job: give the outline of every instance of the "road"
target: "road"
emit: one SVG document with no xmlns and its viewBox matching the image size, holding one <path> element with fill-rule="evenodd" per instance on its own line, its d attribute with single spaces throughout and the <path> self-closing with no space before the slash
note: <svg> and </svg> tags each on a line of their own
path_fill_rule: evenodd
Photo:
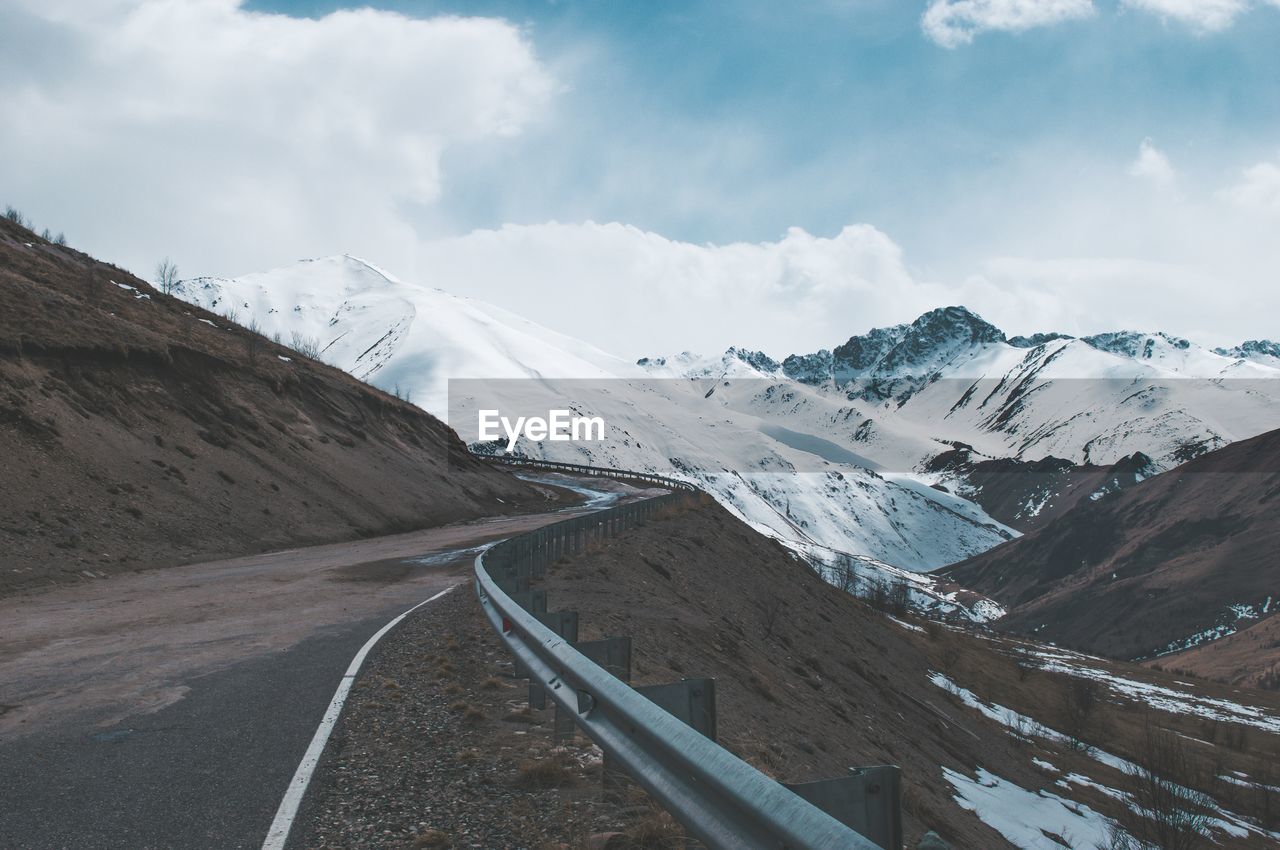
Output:
<svg viewBox="0 0 1280 850">
<path fill-rule="evenodd" d="M 157 570 L 0 602 L 0 848 L 260 848 L 277 806 L 349 661 L 370 636 L 395 616 L 444 588 L 466 581 L 474 547 L 615 501 L 649 494 L 606 479 L 568 480 L 540 475 L 531 478 L 571 486 L 589 497 L 584 506 L 550 513 L 479 520 L 400 535 Z"/>
</svg>

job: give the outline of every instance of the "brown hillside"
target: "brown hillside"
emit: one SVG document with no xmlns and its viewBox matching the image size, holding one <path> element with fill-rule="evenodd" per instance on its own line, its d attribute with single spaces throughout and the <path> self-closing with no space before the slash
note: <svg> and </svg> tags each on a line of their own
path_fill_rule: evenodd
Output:
<svg viewBox="0 0 1280 850">
<path fill-rule="evenodd" d="M 1168 670 L 1216 680 L 1231 684 L 1280 691 L 1280 614 L 1274 613 L 1264 618 L 1242 627 L 1238 632 L 1179 653 L 1161 656 L 1145 663 Z"/>
<path fill-rule="evenodd" d="M 978 766 L 1035 794 L 1057 795 L 1141 830 L 1141 821 L 1119 804 L 1110 789 L 1132 789 L 1134 779 L 1085 748 L 1075 748 L 1025 727 L 1000 725 L 929 679 L 938 670 L 982 699 L 1028 715 L 1058 730 L 1076 729 L 1082 740 L 1122 758 L 1142 761 L 1146 724 L 1170 734 L 1187 752 L 1176 779 L 1203 791 L 1243 818 L 1257 817 L 1280 829 L 1280 803 L 1218 778 L 1224 774 L 1273 783 L 1280 736 L 1256 728 L 1151 705 L 1101 685 L 1087 717 L 1070 709 L 1082 678 L 1042 669 L 1054 657 L 1093 675 L 1224 701 L 1248 700 L 1249 709 L 1275 718 L 1280 697 L 1258 693 L 1243 696 L 1214 683 L 1179 684 L 1169 673 L 1063 654 L 1022 640 L 963 632 L 918 620 L 896 620 L 818 579 L 809 567 L 708 500 L 698 507 L 669 513 L 554 564 L 545 583 L 551 608 L 580 611 L 582 640 L 618 634 L 632 636 L 634 680 L 641 685 L 707 676 L 716 678 L 720 743 L 772 776 L 789 783 L 838 776 L 850 766 L 892 763 L 902 766 L 907 846 L 913 847 L 927 828 L 937 830 L 958 850 L 996 850 L 1011 844 L 955 801 L 944 767 L 970 778 Z M 412 616 L 376 648 L 358 682 L 313 788 L 308 846 L 432 847 L 423 836 L 435 836 L 441 846 L 588 846 L 587 835 L 625 828 L 635 844 L 620 838 L 613 847 L 679 848 L 685 846 L 645 817 L 648 809 L 629 800 L 626 811 L 601 796 L 598 752 L 580 743 L 565 750 L 550 747 L 551 712 L 526 710 L 524 681 L 516 680 L 468 581 L 439 603 Z M 1212 847 L 1263 847 L 1256 832 L 1235 840 L 1215 829 Z M 1093 847 L 1083 819 L 1069 814 L 1070 847 Z M 458 570 L 463 582 L 472 568 L 468 559 Z M 1029 828 L 1046 827 L 1029 811 Z"/>
<path fill-rule="evenodd" d="M 403 530 L 546 504 L 542 493 L 501 471 L 463 459 L 449 462 L 445 452 L 462 446 L 441 422 L 346 375 L 157 291 L 131 274 L 65 247 L 51 244 L 7 220 L 0 220 L 0 549 L 0 592 L 102 576 L 114 572 Z"/>
<path fill-rule="evenodd" d="M 1243 604 L 1262 607 L 1280 585 L 1280 431 L 1275 431 L 1228 446 L 1098 501 L 1085 500 L 1043 528 L 939 572 L 950 579 L 998 600 L 1011 611 L 998 625 L 1014 632 L 1035 633 L 1038 638 L 1121 658 L 1145 657 L 1232 618 L 1228 606 Z"/>
</svg>

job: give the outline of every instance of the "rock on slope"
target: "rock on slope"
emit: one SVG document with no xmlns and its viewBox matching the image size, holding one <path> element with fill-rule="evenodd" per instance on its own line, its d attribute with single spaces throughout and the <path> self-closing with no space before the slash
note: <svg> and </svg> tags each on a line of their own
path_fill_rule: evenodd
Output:
<svg viewBox="0 0 1280 850">
<path fill-rule="evenodd" d="M 0 486 L 0 592 L 96 576 L 126 570 L 402 530 L 542 504 L 543 495 L 503 472 L 446 454 L 462 447 L 448 427 L 419 410 L 179 300 L 159 294 L 143 281 L 75 251 L 48 243 L 8 221 L 0 221 Z"/>
<path fill-rule="evenodd" d="M 1074 647 L 1129 659 L 1182 648 L 1200 639 L 1229 632 L 1242 614 L 1270 612 L 1280 600 L 1280 510 L 1280 431 L 1272 431 L 1203 456 L 1118 493 L 1083 501 L 1040 529 L 939 573 L 998 600 L 1010 611 L 999 625 Z"/>
</svg>

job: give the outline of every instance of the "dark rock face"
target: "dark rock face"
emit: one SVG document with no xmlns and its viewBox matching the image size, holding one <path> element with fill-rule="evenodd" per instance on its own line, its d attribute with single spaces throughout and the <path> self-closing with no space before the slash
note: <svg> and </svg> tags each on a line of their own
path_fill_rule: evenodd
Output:
<svg viewBox="0 0 1280 850">
<path fill-rule="evenodd" d="M 1035 348 L 1046 343 L 1058 340 L 1066 340 L 1075 339 L 1071 335 L 1054 332 L 1047 333 L 1036 333 L 1029 336 L 1015 336 L 1007 339 L 1008 344 L 1014 347 L 1021 348 Z"/>
<path fill-rule="evenodd" d="M 1025 461 L 1012 458 L 983 458 L 963 443 L 939 455 L 925 465 L 924 472 L 948 473 L 948 479 L 954 481 L 958 493 L 977 503 L 992 517 L 1024 533 L 1043 527 L 1068 511 L 1083 500 L 1108 496 L 1133 486 L 1156 474 L 1156 470 L 1150 458 L 1139 451 L 1111 465 L 1076 464 L 1068 460 L 1050 456 L 1037 460 Z"/>
<path fill-rule="evenodd" d="M 1249 340 L 1231 349 L 1221 348 L 1214 349 L 1215 353 L 1225 356 L 1245 359 L 1258 356 L 1270 357 L 1280 359 L 1280 343 L 1267 340 Z"/>
<path fill-rule="evenodd" d="M 979 344 L 1005 342 L 1005 333 L 964 307 L 937 308 L 914 321 L 900 342 L 885 355 L 880 364 L 881 371 L 904 372 L 932 371 L 957 350 Z"/>
<path fill-rule="evenodd" d="M 762 372 L 770 373 L 778 371 L 783 366 L 763 352 L 731 347 L 726 353 L 726 357 L 735 357 L 750 366 Z"/>
<path fill-rule="evenodd" d="M 832 351 L 833 363 L 836 379 L 840 380 L 842 375 L 847 377 L 859 377 L 875 369 L 885 357 L 903 338 L 907 333 L 910 326 L 900 325 L 891 328 L 873 329 L 863 336 L 850 338 L 847 342 Z"/>
<path fill-rule="evenodd" d="M 813 354 L 803 355 L 789 355 L 782 363 L 782 368 L 785 375 L 799 382 L 811 385 L 819 385 L 831 380 L 833 371 L 833 356 L 831 351 L 824 349 Z"/>
<path fill-rule="evenodd" d="M 967 308 L 956 306 L 936 309 L 923 315 L 909 325 L 873 329 L 862 335 L 853 337 L 830 352 L 824 350 L 808 355 L 793 355 L 783 360 L 782 369 L 787 376 L 808 384 L 832 383 L 848 391 L 851 397 L 882 399 L 897 395 L 908 395 L 924 383 L 957 354 L 976 345 L 1006 341 L 1003 332 Z"/>
<path fill-rule="evenodd" d="M 1177 349 L 1188 349 L 1191 344 L 1188 340 L 1160 332 L 1152 334 L 1147 334 L 1131 331 L 1118 331 L 1099 334 L 1081 338 L 1084 342 L 1099 350 L 1137 359 L 1151 359 L 1157 345 L 1161 341 Z"/>
</svg>

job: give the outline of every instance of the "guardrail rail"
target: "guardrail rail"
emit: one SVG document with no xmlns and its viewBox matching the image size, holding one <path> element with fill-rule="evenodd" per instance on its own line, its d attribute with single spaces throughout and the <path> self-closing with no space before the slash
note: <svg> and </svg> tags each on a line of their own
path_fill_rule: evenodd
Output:
<svg viewBox="0 0 1280 850">
<path fill-rule="evenodd" d="M 561 521 L 499 542 L 476 557 L 475 586 L 482 608 L 515 661 L 516 675 L 530 679 L 530 706 L 542 708 L 548 695 L 556 707 L 556 735 L 571 735 L 576 726 L 600 747 L 606 757 L 605 776 L 621 769 L 669 811 L 691 835 L 709 847 L 772 850 L 867 850 L 902 847 L 898 767 L 851 768 L 849 776 L 792 786 L 780 784 L 724 749 L 714 741 L 714 680 L 686 680 L 676 684 L 633 688 L 630 684 L 630 638 L 578 642 L 578 612 L 548 611 L 546 592 L 532 586 L 557 559 L 654 517 L 660 511 L 702 497 L 694 485 L 655 474 L 507 456 L 476 456 L 503 464 L 650 483 L 670 492 Z"/>
</svg>

